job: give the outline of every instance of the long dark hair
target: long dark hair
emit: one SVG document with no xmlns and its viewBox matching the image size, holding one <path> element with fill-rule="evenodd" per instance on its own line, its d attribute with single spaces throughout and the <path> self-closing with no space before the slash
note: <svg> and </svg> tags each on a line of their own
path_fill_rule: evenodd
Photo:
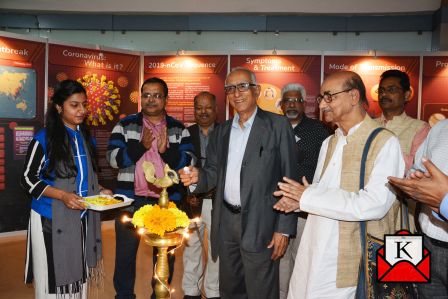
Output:
<svg viewBox="0 0 448 299">
<path fill-rule="evenodd" d="M 86 91 L 82 85 L 78 82 L 73 80 L 64 80 L 58 84 L 51 99 L 46 116 L 45 123 L 46 130 L 47 156 L 49 160 L 49 164 L 46 173 L 49 178 L 54 170 L 56 177 L 63 178 L 76 177 L 77 173 L 77 169 L 73 157 L 73 155 L 69 140 L 69 136 L 65 126 L 56 106 L 62 107 L 65 101 L 74 94 L 81 93 L 87 95 Z M 93 168 L 96 172 L 98 170 L 96 158 L 96 153 L 89 130 L 84 121 L 79 127 L 87 146 L 91 159 Z"/>
</svg>

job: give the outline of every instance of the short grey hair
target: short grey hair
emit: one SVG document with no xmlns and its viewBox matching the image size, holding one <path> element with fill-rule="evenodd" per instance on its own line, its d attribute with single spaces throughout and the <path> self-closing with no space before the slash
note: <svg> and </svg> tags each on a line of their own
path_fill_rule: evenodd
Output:
<svg viewBox="0 0 448 299">
<path fill-rule="evenodd" d="M 234 72 L 238 71 L 242 71 L 248 73 L 250 75 L 250 79 L 252 84 L 257 84 L 257 81 L 255 73 L 248 69 L 243 67 L 236 67 L 231 70 L 231 71 L 227 76 L 227 77 Z M 227 79 L 226 80 L 227 82 Z"/>
<path fill-rule="evenodd" d="M 281 91 L 282 97 L 283 99 L 284 94 L 287 92 L 292 91 L 296 91 L 300 93 L 304 101 L 305 100 L 306 102 L 306 91 L 303 85 L 302 85 L 298 83 L 289 83 L 283 87 Z"/>
</svg>

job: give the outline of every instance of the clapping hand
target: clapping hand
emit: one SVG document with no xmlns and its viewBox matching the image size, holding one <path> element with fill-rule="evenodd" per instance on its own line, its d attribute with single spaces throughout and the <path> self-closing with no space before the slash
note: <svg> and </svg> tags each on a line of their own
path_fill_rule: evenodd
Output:
<svg viewBox="0 0 448 299">
<path fill-rule="evenodd" d="M 418 171 L 414 172 L 407 178 L 388 177 L 389 182 L 394 186 L 410 197 L 416 200 L 429 205 L 434 208 L 438 208 L 442 199 L 448 192 L 448 177 L 429 160 L 422 159 L 423 164 L 427 170 L 426 172 Z"/>
<path fill-rule="evenodd" d="M 142 145 L 148 150 L 151 148 L 154 137 L 152 131 L 144 126 L 143 127 L 142 132 L 142 136 L 141 141 Z"/>
<path fill-rule="evenodd" d="M 281 196 L 280 200 L 274 205 L 274 209 L 287 213 L 294 211 L 300 208 L 300 200 L 303 193 L 309 185 L 309 184 L 305 177 L 302 177 L 303 185 L 291 179 L 284 177 L 284 182 L 279 182 L 278 185 L 280 190 L 273 192 L 274 196 Z"/>
<path fill-rule="evenodd" d="M 155 137 L 155 134 L 153 134 L 152 130 L 144 126 L 143 125 L 141 142 L 144 147 L 148 150 L 150 149 L 155 138 L 157 141 L 157 146 L 159 153 L 164 153 L 166 150 L 168 146 L 167 132 L 167 128 L 166 127 L 162 130 L 161 134 Z"/>
<path fill-rule="evenodd" d="M 167 128 L 165 127 L 162 131 L 160 135 L 158 136 L 157 137 L 157 145 L 159 153 L 163 153 L 166 151 L 168 142 L 167 137 Z"/>
</svg>

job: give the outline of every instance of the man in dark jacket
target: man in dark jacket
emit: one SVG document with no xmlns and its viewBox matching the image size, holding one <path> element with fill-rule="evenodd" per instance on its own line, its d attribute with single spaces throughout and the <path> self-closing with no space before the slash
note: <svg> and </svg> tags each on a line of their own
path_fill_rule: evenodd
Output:
<svg viewBox="0 0 448 299">
<path fill-rule="evenodd" d="M 181 180 L 186 185 L 198 183 L 194 192 L 206 192 L 216 187 L 212 213 L 211 243 L 213 259 L 219 257 L 219 281 L 221 298 L 244 299 L 276 299 L 279 295 L 279 284 L 278 269 L 279 259 L 284 253 L 288 243 L 289 235 L 296 235 L 297 216 L 293 213 L 287 215 L 273 211 L 272 206 L 277 200 L 272 194 L 277 188 L 278 179 L 291 176 L 297 178 L 297 148 L 294 142 L 294 136 L 289 122 L 282 116 L 264 111 L 257 106 L 257 99 L 261 90 L 254 73 L 247 69 L 236 68 L 227 76 L 225 90 L 227 99 L 236 111 L 235 117 L 216 127 L 211 135 L 207 149 L 207 161 L 202 169 L 191 168 L 189 174 L 181 170 Z"/>
<path fill-rule="evenodd" d="M 187 211 L 191 218 L 197 217 L 201 217 L 200 222 L 193 228 L 183 253 L 184 271 L 182 285 L 185 295 L 184 299 L 201 299 L 201 292 L 202 286 L 200 282 L 203 276 L 205 296 L 209 299 L 219 297 L 219 269 L 218 262 L 212 259 L 210 242 L 208 240 L 208 253 L 207 262 L 204 274 L 203 259 L 203 251 L 205 232 L 207 229 L 207 239 L 210 240 L 211 220 L 212 202 L 213 190 L 202 194 L 191 195 L 187 197 L 188 206 Z M 196 166 L 200 168 L 205 165 L 206 151 L 210 134 L 214 131 L 217 112 L 216 96 L 208 92 L 202 92 L 194 97 L 194 112 L 196 124 L 188 127 L 194 149 L 198 159 Z"/>
<path fill-rule="evenodd" d="M 166 163 L 173 169 L 177 170 L 188 164 L 188 157 L 185 152 L 192 149 L 189 133 L 182 123 L 166 114 L 165 108 L 168 97 L 168 88 L 166 82 L 158 78 L 150 78 L 145 81 L 141 88 L 141 112 L 126 117 L 119 121 L 113 130 L 109 140 L 107 155 L 107 160 L 112 167 L 119 169 L 116 192 L 135 199 L 131 207 L 123 211 L 115 220 L 116 242 L 116 253 L 114 279 L 114 285 L 116 292 L 116 299 L 135 299 L 134 288 L 136 269 L 136 257 L 140 239 L 133 226 L 126 223 L 121 223 L 121 219 L 124 214 L 130 215 L 144 205 L 158 203 L 158 190 L 146 182 L 141 164 L 145 160 L 149 160 L 155 165 L 157 174 L 157 168 Z M 185 191 L 181 185 L 177 184 L 168 189 L 170 199 L 179 205 Z M 174 255 L 169 255 L 170 281 L 173 273 L 174 265 Z M 153 250 L 155 258 L 157 252 Z M 151 298 L 155 298 L 154 291 Z"/>
</svg>

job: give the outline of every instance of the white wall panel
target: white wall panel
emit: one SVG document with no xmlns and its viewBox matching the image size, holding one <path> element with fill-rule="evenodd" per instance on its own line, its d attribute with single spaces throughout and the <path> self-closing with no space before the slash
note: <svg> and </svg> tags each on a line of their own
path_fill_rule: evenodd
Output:
<svg viewBox="0 0 448 299">
<path fill-rule="evenodd" d="M 339 51 L 361 51 L 373 49 L 383 51 L 408 51 L 412 52 L 423 51 L 431 51 L 432 32 L 424 32 L 420 34 L 413 32 L 362 32 L 358 35 L 352 32 L 340 32 L 335 35 L 331 32 L 295 33 L 281 33 L 277 36 L 273 33 L 261 32 L 257 34 L 250 32 L 203 32 L 199 35 L 195 32 L 162 32 L 128 31 L 124 34 L 120 31 L 107 31 L 103 34 L 99 31 L 63 30 L 54 30 L 50 32 L 43 30 L 31 30 L 28 34 L 27 30 L 10 29 L 9 32 L 31 35 L 37 37 L 41 37 L 56 41 L 83 43 L 131 50 L 152 52 L 163 51 L 174 51 L 181 49 L 195 51 L 218 51 L 271 50 L 275 48 L 279 50 Z"/>
</svg>

